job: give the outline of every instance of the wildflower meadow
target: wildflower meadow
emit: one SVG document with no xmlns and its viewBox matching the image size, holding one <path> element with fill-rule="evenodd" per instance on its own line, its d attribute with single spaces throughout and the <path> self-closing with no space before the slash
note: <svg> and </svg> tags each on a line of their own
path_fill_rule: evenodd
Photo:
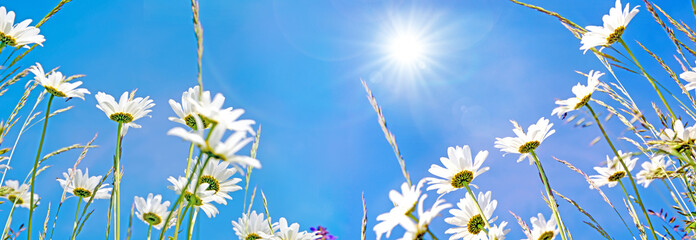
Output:
<svg viewBox="0 0 696 240">
<path fill-rule="evenodd" d="M 449 240 L 696 239 L 696 97 L 696 5 L 693 1 L 477 1 L 180 1 L 146 0 L 139 1 L 27 0 L 0 2 L 0 217 L 3 221 L 1 239 L 222 239 L 319 240 L 358 239 Z"/>
</svg>

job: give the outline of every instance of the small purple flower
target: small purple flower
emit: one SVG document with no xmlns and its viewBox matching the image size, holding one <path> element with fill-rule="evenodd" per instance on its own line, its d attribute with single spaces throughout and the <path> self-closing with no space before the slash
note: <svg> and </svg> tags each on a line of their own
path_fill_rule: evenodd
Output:
<svg viewBox="0 0 696 240">
<path fill-rule="evenodd" d="M 336 240 L 337 238 L 329 233 L 327 230 L 327 228 L 320 226 L 316 226 L 318 227 L 310 227 L 310 231 L 314 232 L 316 234 L 321 237 L 316 240 Z"/>
</svg>

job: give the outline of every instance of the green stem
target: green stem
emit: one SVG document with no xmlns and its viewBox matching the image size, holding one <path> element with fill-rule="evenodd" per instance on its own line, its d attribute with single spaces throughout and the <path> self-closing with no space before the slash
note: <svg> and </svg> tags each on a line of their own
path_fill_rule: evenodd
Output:
<svg viewBox="0 0 696 240">
<path fill-rule="evenodd" d="M 49 118 L 51 105 L 54 98 L 54 95 L 51 94 L 48 101 L 47 108 L 45 115 L 44 123 L 41 137 L 34 164 L 32 170 L 32 174 L 30 184 L 30 199 L 29 214 L 27 232 L 27 239 L 31 240 L 33 214 L 35 206 L 34 201 L 34 195 L 35 179 L 39 161 L 47 127 L 47 123 Z"/>
<path fill-rule="evenodd" d="M 432 232 L 429 228 L 428 226 L 428 229 L 426 231 L 431 237 L 431 239 L 435 240 L 439 240 L 438 239 Z M 419 221 L 419 219 L 414 216 L 412 212 L 410 213 L 408 213 L 408 217 L 409 217 L 415 221 L 417 224 Z M 269 220 L 270 222 L 270 219 Z"/>
<path fill-rule="evenodd" d="M 465 187 L 468 193 L 471 195 L 478 210 L 480 215 L 484 221 L 485 225 L 485 228 L 482 230 L 487 234 L 488 234 L 488 230 L 486 230 L 491 228 L 489 221 L 488 223 L 488 221 L 487 217 L 482 210 L 480 206 L 476 197 L 470 188 L 468 184 L 466 184 Z"/>
<path fill-rule="evenodd" d="M 74 226 L 71 238 L 70 239 L 74 240 L 76 237 L 76 233 L 78 225 L 79 212 L 82 200 L 82 196 L 81 198 L 80 196 L 77 205 L 77 207 L 75 215 L 75 219 Z"/>
<path fill-rule="evenodd" d="M 644 76 L 650 83 L 668 110 L 673 119 L 676 119 L 675 115 L 663 96 L 661 92 L 656 85 L 654 79 L 648 75 L 648 74 L 638 61 L 632 52 L 628 47 L 626 43 L 622 40 L 624 39 L 619 38 L 619 41 L 629 54 L 634 63 L 638 66 Z"/>
<path fill-rule="evenodd" d="M 186 168 L 185 175 L 189 175 L 189 173 L 191 170 L 191 161 L 193 156 L 193 152 L 195 144 L 191 143 L 190 145 L 189 152 L 189 156 L 188 156 Z M 185 211 L 184 210 L 183 214 L 177 216 L 177 219 L 175 229 L 175 233 L 179 232 L 180 225 L 181 223 L 180 219 L 185 215 Z M 177 213 L 182 213 L 182 211 L 184 207 L 183 205 L 178 205 L 177 208 Z M 173 240 L 177 240 L 178 238 L 178 234 L 173 235 Z M 199 155 L 198 159 L 200 159 L 202 155 Z"/>
<path fill-rule="evenodd" d="M 147 240 L 150 240 L 151 238 L 151 236 L 152 224 L 149 224 L 147 238 Z M 166 223 L 164 224 L 166 225 Z M 164 227 L 166 228 L 166 226 Z"/>
<path fill-rule="evenodd" d="M 548 179 L 538 158 L 533 149 L 530 152 L 534 159 L 537 167 L 543 184 L 544 184 L 546 192 L 550 202 L 549 205 L 550 205 L 560 229 L 562 239 L 567 240 L 567 230 L 561 218 L 560 213 L 557 207 L 558 205 L 556 201 L 549 183 Z"/>
<path fill-rule="evenodd" d="M 181 193 L 175 202 L 173 206 L 174 207 L 178 206 L 180 204 L 183 199 L 184 195 L 186 192 L 191 183 L 194 176 L 195 171 L 191 171 L 191 173 L 188 178 L 188 180 L 186 184 L 183 188 Z M 171 219 L 173 212 L 172 210 L 165 219 L 165 223 L 167 223 Z M 204 169 L 207 165 L 211 157 L 212 156 L 208 156 L 205 161 L 202 168 L 200 169 Z M 163 230 L 160 235 L 159 240 L 163 240 L 165 231 Z M 200 162 L 201 161 L 197 161 L 193 168 L 193 169 L 197 169 L 196 168 Z M 177 234 L 176 232 L 175 235 Z"/>
<path fill-rule="evenodd" d="M 585 105 L 588 108 L 601 131 L 604 137 L 621 164 L 624 170 L 627 174 L 631 182 L 631 184 L 636 195 L 636 201 L 640 206 L 643 212 L 648 223 L 654 238 L 657 240 L 658 239 L 657 235 L 646 210 L 635 183 L 635 181 L 630 171 L 622 158 L 619 154 L 606 132 L 598 118 L 596 114 L 593 110 L 589 103 Z"/>
<path fill-rule="evenodd" d="M 122 138 L 121 134 L 123 123 L 119 122 L 117 130 L 117 140 L 116 153 L 114 161 L 114 186 L 113 190 L 115 194 L 115 211 L 115 222 L 114 220 L 115 233 L 114 231 L 115 240 L 120 240 L 120 193 L 121 171 L 120 165 L 121 151 L 121 146 Z"/>
<path fill-rule="evenodd" d="M 192 238 L 193 227 L 195 223 L 194 224 L 193 218 L 194 220 L 194 215 L 197 215 L 197 212 L 194 208 L 193 210 L 193 205 L 191 211 L 191 212 L 189 215 L 188 222 L 187 239 L 187 240 L 191 240 Z"/>
</svg>

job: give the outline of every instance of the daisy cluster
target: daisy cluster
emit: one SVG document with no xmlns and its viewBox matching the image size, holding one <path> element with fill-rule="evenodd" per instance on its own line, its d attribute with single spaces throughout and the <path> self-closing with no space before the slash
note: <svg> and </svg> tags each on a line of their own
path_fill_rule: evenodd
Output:
<svg viewBox="0 0 696 240">
<path fill-rule="evenodd" d="M 564 119 L 578 111 L 588 110 L 612 151 L 601 165 L 593 168 L 597 173 L 589 176 L 565 161 L 560 160 L 584 176 L 590 189 L 597 190 L 604 196 L 601 187 L 613 187 L 621 185 L 625 194 L 644 214 L 644 223 L 636 216 L 638 211 L 631 204 L 629 209 L 645 240 L 650 233 L 657 237 L 659 229 L 654 228 L 636 185 L 641 185 L 646 188 L 655 180 L 669 181 L 681 178 L 688 190 L 684 195 L 688 197 L 687 201 L 693 201 L 694 172 L 693 168 L 696 164 L 696 125 L 688 126 L 673 115 L 671 120 L 657 111 L 666 127 L 661 130 L 652 127 L 633 103 L 620 95 L 627 93 L 620 84 L 602 82 L 603 72 L 592 70 L 587 73 L 581 73 L 587 80 L 572 87 L 573 97 L 555 101 L 556 106 L 550 113 Z M 435 177 L 427 177 L 412 186 L 406 174 L 407 182 L 403 183 L 399 191 L 393 189 L 388 195 L 394 207 L 390 211 L 377 216 L 379 223 L 373 228 L 378 239 L 389 237 L 396 226 L 401 226 L 405 232 L 401 238 L 410 240 L 423 239 L 429 235 L 436 240 L 435 234 L 430 231 L 429 224 L 447 208 L 450 214 L 444 220 L 450 227 L 444 232 L 450 235 L 449 240 L 461 239 L 470 240 L 504 239 L 509 230 L 505 221 L 495 224 L 497 219 L 494 213 L 498 202 L 492 198 L 492 191 L 473 192 L 471 187 L 478 188 L 472 181 L 491 169 L 483 166 L 488 155 L 488 151 L 480 151 L 473 158 L 469 145 L 448 147 L 447 156 L 440 159 L 441 165 L 433 164 L 428 171 Z M 531 227 L 517 218 L 528 240 L 572 239 L 565 225 L 549 180 L 545 173 L 540 159 L 536 151 L 555 131 L 550 120 L 542 117 L 525 129 L 512 120 L 514 137 L 495 138 L 494 146 L 505 154 L 518 154 L 517 163 L 527 159 L 530 165 L 536 165 L 546 194 L 544 198 L 553 214 L 548 219 L 541 213 L 530 219 Z M 652 83 L 652 78 L 646 73 L 622 39 L 629 23 L 639 11 L 637 6 L 632 8 L 616 0 L 608 15 L 603 16 L 603 26 L 589 26 L 582 28 L 557 14 L 538 7 L 512 0 L 517 3 L 557 17 L 580 39 L 582 51 L 592 50 L 616 79 L 615 73 L 605 58 L 610 56 L 602 52 L 617 42 L 624 46 L 635 64 Z M 593 108 L 594 104 L 606 108 L 614 115 L 618 115 L 622 121 L 643 140 L 644 145 L 628 138 L 624 138 L 638 147 L 640 151 L 628 152 L 618 150 L 612 142 Z M 628 109 L 623 112 L 633 114 L 634 120 L 626 119 L 614 108 L 593 97 L 596 92 L 605 93 Z M 684 85 L 678 82 L 683 92 L 696 89 L 696 68 L 684 68 L 684 72 L 678 76 L 688 83 Z M 442 197 L 457 191 L 464 191 L 463 197 L 458 200 L 455 208 Z M 421 189 L 427 185 L 426 191 L 435 190 L 438 195 L 437 200 L 431 205 L 424 204 L 427 194 Z M 642 169 L 638 173 L 632 172 L 639 160 L 639 155 L 644 155 L 649 159 L 640 165 Z M 648 130 L 639 131 L 630 123 L 638 121 Z M 679 197 L 674 197 L 680 211 L 687 211 Z M 692 216 L 683 213 L 688 224 L 696 224 Z M 646 2 L 652 14 L 658 19 L 653 6 Z M 612 239 L 600 228 L 594 227 L 605 237 Z M 654 136 L 643 136 L 641 132 L 652 132 Z M 683 109 L 695 118 L 692 112 L 684 105 Z M 689 36 L 693 38 L 693 31 L 685 30 Z M 642 224 L 646 224 L 650 232 L 645 232 Z M 677 75 L 670 73 L 676 81 Z M 380 114 L 380 124 L 384 121 Z M 670 18 L 673 24 L 679 23 Z M 665 69 L 664 63 L 658 59 Z"/>
<path fill-rule="evenodd" d="M 245 111 L 240 108 L 225 107 L 225 97 L 220 93 L 213 94 L 209 91 L 203 91 L 201 82 L 181 94 L 180 101 L 168 100 L 174 114 L 168 119 L 181 125 L 173 128 L 167 133 L 190 143 L 191 148 L 182 176 L 168 176 L 169 187 L 178 197 L 170 201 L 164 199 L 163 194 L 150 193 L 145 197 L 135 196 L 133 204 L 133 215 L 149 226 L 147 239 L 151 238 L 152 228 L 160 230 L 159 239 L 164 239 L 168 229 L 176 228 L 171 234 L 175 240 L 183 231 L 190 240 L 195 217 L 201 211 L 210 219 L 220 214 L 218 208 L 232 200 L 231 193 L 243 189 L 239 184 L 244 178 L 248 182 L 252 169 L 261 169 L 261 162 L 255 158 L 256 147 L 252 149 L 252 154 L 244 154 L 240 152 L 256 139 L 253 120 L 241 118 Z M 66 109 L 51 112 L 52 101 L 57 98 L 67 101 L 73 98 L 83 99 L 92 92 L 82 87 L 82 82 L 74 80 L 83 75 L 66 76 L 56 68 L 46 71 L 39 62 L 19 74 L 16 78 L 21 78 L 29 73 L 33 75 L 33 85 L 27 84 L 29 91 L 40 85 L 41 93 L 37 100 L 37 105 L 47 97 L 48 101 L 43 122 L 43 131 L 37 155 L 27 184 L 12 180 L 0 180 L 0 197 L 11 203 L 12 207 L 6 226 L 10 226 L 15 207 L 25 208 L 29 210 L 27 238 L 31 240 L 33 213 L 40 200 L 39 194 L 34 192 L 36 177 L 48 166 L 41 166 L 45 159 L 59 153 L 84 146 L 83 153 L 74 166 L 63 173 L 63 177 L 56 180 L 63 190 L 62 204 L 72 198 L 77 198 L 77 206 L 71 239 L 75 239 L 91 214 L 88 209 L 96 199 L 110 199 L 107 238 L 113 233 L 115 239 L 121 239 L 121 179 L 124 173 L 121 168 L 122 144 L 130 128 L 141 128 L 140 119 L 150 116 L 155 103 L 149 96 L 141 97 L 134 91 L 121 93 L 118 98 L 100 91 L 95 94 L 96 106 L 110 120 L 117 124 L 117 137 L 113 168 L 109 175 L 90 176 L 88 168 L 81 169 L 77 167 L 89 146 L 76 145 L 50 154 L 40 159 L 48 118 Z M 266 239 L 279 240 L 293 240 L 336 239 L 323 226 L 309 231 L 300 231 L 298 223 L 292 223 L 281 217 L 277 222 L 271 223 L 271 219 L 252 211 L 249 203 L 249 209 L 244 210 L 241 219 L 232 222 L 233 228 L 240 240 Z M 42 45 L 45 40 L 37 26 L 30 26 L 30 19 L 15 24 L 15 13 L 0 6 L 0 50 L 11 46 L 16 51 L 27 48 L 27 53 L 37 45 Z M 0 143 L 8 129 L 17 121 L 10 119 L 7 124 L 0 122 Z M 61 1 L 57 7 L 38 24 L 41 25 L 69 1 Z M 2 237 L 7 239 L 9 227 L 5 227 Z M 4 93 L 5 83 L 0 86 L 0 96 Z M 0 161 L 9 161 L 10 157 L 0 156 Z M 9 169 L 8 164 L 0 165 L 0 169 Z M 6 148 L 0 150 L 0 155 L 10 151 Z M 39 237 L 46 238 L 45 232 Z M 184 224 L 187 229 L 180 229 Z M 12 79 L 10 84 L 18 80 Z M 114 227 L 111 233 L 111 223 Z"/>
</svg>

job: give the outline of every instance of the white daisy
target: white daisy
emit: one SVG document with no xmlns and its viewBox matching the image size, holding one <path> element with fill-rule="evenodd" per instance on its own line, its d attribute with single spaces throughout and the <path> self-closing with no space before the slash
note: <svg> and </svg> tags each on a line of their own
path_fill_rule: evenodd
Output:
<svg viewBox="0 0 696 240">
<path fill-rule="evenodd" d="M 257 214 L 256 211 L 252 211 L 249 215 L 243 212 L 243 216 L 236 221 L 232 221 L 233 229 L 240 240 L 253 240 L 260 239 L 264 236 L 271 236 L 275 234 L 271 229 L 268 223 L 268 220 L 264 218 L 264 213 Z M 279 223 L 274 223 L 272 228 L 276 229 L 278 224 Z"/>
<path fill-rule="evenodd" d="M 206 154 L 214 158 L 240 165 L 244 168 L 247 166 L 251 166 L 255 168 L 260 168 L 261 166 L 260 162 L 256 159 L 247 156 L 235 155 L 238 151 L 249 143 L 253 141 L 253 138 L 246 137 L 246 132 L 238 131 L 232 133 L 223 143 L 222 139 L 227 130 L 224 124 L 219 124 L 210 130 L 211 131 L 209 135 L 205 133 L 202 120 L 198 116 L 194 116 L 194 120 L 196 121 L 198 127 L 190 132 L 185 129 L 180 127 L 176 127 L 168 131 L 167 134 L 180 137 L 195 144 Z"/>
<path fill-rule="evenodd" d="M 530 222 L 532 223 L 531 238 L 526 240 L 552 240 L 560 234 L 555 218 L 551 218 L 547 222 L 544 217 L 541 213 L 538 213 L 538 217 L 531 217 Z"/>
<path fill-rule="evenodd" d="M 299 232 L 299 224 L 295 223 L 288 226 L 287 220 L 284 218 L 280 218 L 278 223 L 279 231 L 273 236 L 267 239 L 280 240 L 314 240 L 319 238 L 319 236 L 312 232 L 307 232 L 305 231 Z"/>
<path fill-rule="evenodd" d="M 534 162 L 530 152 L 536 149 L 544 140 L 556 131 L 550 128 L 554 125 L 548 122 L 550 121 L 542 117 L 538 120 L 536 124 L 532 124 L 528 129 L 526 134 L 524 131 L 516 122 L 512 121 L 514 126 L 513 132 L 515 133 L 516 137 L 496 138 L 495 147 L 506 153 L 504 155 L 508 153 L 517 153 L 521 154 L 516 162 L 521 162 L 526 157 L 528 157 L 530 165 Z"/>
<path fill-rule="evenodd" d="M 206 128 L 210 127 L 211 123 L 223 122 L 229 130 L 240 131 L 245 131 L 254 134 L 254 129 L 250 126 L 256 123 L 252 120 L 237 120 L 244 113 L 244 109 L 222 108 L 225 99 L 223 95 L 218 93 L 211 101 L 210 91 L 205 91 L 201 94 L 199 86 L 194 86 L 182 94 L 181 105 L 172 99 L 168 100 L 170 105 L 178 117 L 170 117 L 169 120 L 186 125 L 194 129 L 197 127 L 193 116 L 198 114 Z"/>
<path fill-rule="evenodd" d="M 19 182 L 15 180 L 6 180 L 4 185 L 12 190 L 7 195 L 3 197 L 11 203 L 13 203 L 17 206 L 29 209 L 30 207 L 31 194 L 30 193 L 28 184 L 19 185 Z M 34 193 L 34 205 L 38 205 L 40 199 L 38 194 Z"/>
<path fill-rule="evenodd" d="M 102 176 L 94 176 L 90 177 L 87 168 L 84 173 L 79 169 L 77 169 L 73 172 L 73 168 L 69 168 L 68 171 L 63 173 L 64 179 L 57 179 L 64 191 L 68 192 L 74 195 L 74 196 L 82 198 L 87 203 L 94 193 L 94 199 L 108 199 L 111 197 L 110 193 L 113 188 L 109 188 L 107 183 L 99 184 L 101 182 Z M 92 192 L 98 187 L 96 193 Z"/>
<path fill-rule="evenodd" d="M 695 139 L 696 141 L 696 125 L 689 127 L 685 127 L 681 120 L 677 119 L 673 124 L 672 128 L 666 128 L 659 136 L 662 142 L 658 142 L 662 150 L 669 151 L 674 151 L 678 153 L 683 153 L 690 149 L 694 144 Z"/>
<path fill-rule="evenodd" d="M 196 210 L 202 209 L 209 218 L 216 216 L 218 212 L 217 208 L 211 203 L 214 198 L 212 197 L 215 192 L 211 190 L 207 190 L 208 186 L 208 183 L 202 183 L 196 188 L 196 182 L 192 181 L 184 191 L 188 179 L 183 177 L 175 178 L 170 176 L 167 180 L 174 185 L 168 186 L 169 189 L 173 190 L 178 194 L 184 193 L 184 205 L 191 203 Z"/>
<path fill-rule="evenodd" d="M 468 193 L 457 204 L 458 209 L 452 209 L 448 212 L 454 216 L 445 219 L 445 222 L 456 226 L 445 231 L 446 234 L 454 234 L 448 239 L 452 240 L 457 239 L 472 240 L 485 239 L 487 235 L 484 231 L 485 225 L 484 219 L 479 212 L 475 201 L 478 200 L 479 205 L 489 223 L 495 221 L 497 217 L 491 217 L 497 205 L 497 200 L 493 200 L 491 190 L 485 193 L 479 192 L 477 199 L 473 199 L 473 196 Z"/>
<path fill-rule="evenodd" d="M 608 46 L 614 43 L 620 39 L 627 25 L 631 20 L 639 11 L 637 6 L 629 11 L 629 4 L 626 5 L 623 11 L 621 9 L 621 4 L 620 0 L 616 0 L 615 7 L 610 9 L 608 15 L 604 15 L 602 19 L 603 21 L 603 27 L 599 26 L 588 26 L 585 28 L 589 31 L 582 35 L 580 50 L 584 50 L 586 51 L 597 46 Z"/>
<path fill-rule="evenodd" d="M 615 187 L 619 180 L 627 175 L 626 171 L 620 162 L 618 156 L 611 159 L 607 156 L 607 167 L 593 167 L 598 173 L 598 175 L 593 175 L 589 177 L 597 187 L 607 185 L 610 187 Z M 632 157 L 632 153 L 623 153 L 619 150 L 618 152 L 621 157 L 626 165 L 629 171 L 633 169 L 636 163 L 637 158 Z M 591 190 L 593 187 L 591 184 L 590 186 Z"/>
<path fill-rule="evenodd" d="M 686 89 L 688 91 L 696 89 L 696 68 L 692 68 L 692 70 L 687 71 L 680 74 L 679 77 L 688 82 L 690 82 L 684 86 Z"/>
<path fill-rule="evenodd" d="M 481 151 L 477 153 L 476 157 L 472 160 L 470 147 L 467 144 L 462 147 L 457 146 L 448 148 L 448 158 L 443 157 L 439 158 L 444 167 L 435 164 L 431 165 L 429 172 L 434 175 L 435 175 L 441 178 L 426 178 L 431 185 L 426 189 L 428 190 L 437 189 L 438 194 L 448 193 L 454 190 L 462 188 L 469 185 L 477 176 L 489 170 L 489 167 L 480 167 L 483 163 L 488 155 L 488 151 Z"/>
<path fill-rule="evenodd" d="M 503 221 L 500 225 L 493 225 L 488 231 L 488 239 L 486 240 L 503 240 L 505 239 L 505 235 L 511 230 L 509 229 L 505 229 L 507 222 Z"/>
<path fill-rule="evenodd" d="M 386 233 L 386 237 L 389 238 L 392 230 L 397 224 L 407 224 L 406 221 L 410 221 L 410 219 L 401 217 L 406 216 L 415 210 L 418 201 L 421 194 L 421 189 L 426 180 L 420 180 L 416 186 L 409 187 L 407 183 L 403 183 L 401 186 L 401 193 L 395 190 L 390 190 L 389 197 L 394 206 L 389 212 L 381 214 L 377 217 L 377 221 L 382 221 L 375 225 L 373 229 L 377 236 L 377 240 L 381 239 L 382 234 Z"/>
<path fill-rule="evenodd" d="M 227 193 L 243 189 L 236 184 L 240 182 L 240 178 L 229 178 L 237 172 L 237 168 L 228 168 L 230 163 L 220 161 L 215 159 L 211 159 L 204 169 L 200 177 L 201 182 L 209 184 L 206 190 L 211 190 L 215 193 L 211 196 L 214 201 L 221 204 L 225 204 L 228 202 L 224 199 L 233 199 Z"/>
<path fill-rule="evenodd" d="M 554 103 L 561 105 L 552 110 L 552 115 L 557 115 L 561 117 L 568 112 L 578 109 L 586 105 L 589 101 L 593 92 L 594 92 L 599 84 L 598 78 L 605 74 L 598 71 L 591 70 L 588 74 L 587 79 L 588 82 L 586 86 L 579 83 L 572 88 L 572 91 L 576 96 L 565 100 L 558 100 Z"/>
<path fill-rule="evenodd" d="M 123 127 L 121 135 L 125 135 L 129 127 L 140 128 L 141 126 L 132 122 L 138 119 L 147 116 L 147 114 L 151 112 L 150 108 L 154 106 L 153 100 L 149 99 L 149 96 L 144 98 L 139 97 L 135 98 L 129 97 L 129 92 L 124 92 L 117 103 L 111 95 L 100 92 L 98 92 L 95 96 L 98 102 L 97 108 L 101 110 L 112 120 L 119 123 L 123 123 Z"/>
<path fill-rule="evenodd" d="M 402 226 L 406 231 L 401 239 L 402 240 L 418 240 L 423 239 L 423 237 L 426 233 L 430 224 L 434 218 L 438 216 L 440 212 L 452 206 L 451 204 L 447 203 L 442 199 L 438 199 L 428 211 L 423 211 L 423 203 L 427 196 L 428 195 L 423 195 L 420 200 L 418 204 L 418 223 L 412 221 L 407 215 L 402 217 L 406 219 L 402 222 Z"/>
<path fill-rule="evenodd" d="M 654 179 L 669 177 L 666 168 L 674 163 L 670 160 L 665 161 L 665 155 L 658 155 L 650 158 L 650 161 L 643 162 L 641 166 L 642 170 L 636 176 L 638 184 L 642 184 L 646 189 Z"/>
<path fill-rule="evenodd" d="M 91 94 L 87 89 L 83 88 L 76 88 L 83 83 L 80 81 L 70 82 L 66 82 L 66 78 L 61 72 L 55 71 L 50 72 L 47 76 L 42 67 L 38 62 L 36 65 L 29 68 L 29 71 L 35 75 L 35 79 L 39 84 L 45 88 L 47 92 L 57 97 L 64 97 L 71 98 L 75 97 L 80 98 L 84 100 L 84 94 Z"/>
<path fill-rule="evenodd" d="M 147 195 L 147 200 L 141 197 L 135 196 L 134 201 L 136 209 L 136 216 L 140 219 L 147 224 L 151 225 L 160 231 L 163 228 L 165 219 L 166 219 L 170 212 L 168 209 L 170 202 L 166 201 L 162 203 L 162 196 L 158 194 L 155 196 L 151 193 Z M 173 226 L 175 222 L 175 217 L 171 217 L 169 223 L 167 224 L 167 228 Z"/>
<path fill-rule="evenodd" d="M 39 34 L 40 30 L 33 26 L 28 26 L 32 21 L 31 19 L 27 19 L 15 25 L 14 23 L 15 19 L 15 13 L 12 11 L 7 12 L 4 6 L 0 8 L 0 45 L 5 46 L 18 47 L 30 44 L 38 44 L 42 46 L 42 44 L 45 40 L 44 36 Z"/>
</svg>

